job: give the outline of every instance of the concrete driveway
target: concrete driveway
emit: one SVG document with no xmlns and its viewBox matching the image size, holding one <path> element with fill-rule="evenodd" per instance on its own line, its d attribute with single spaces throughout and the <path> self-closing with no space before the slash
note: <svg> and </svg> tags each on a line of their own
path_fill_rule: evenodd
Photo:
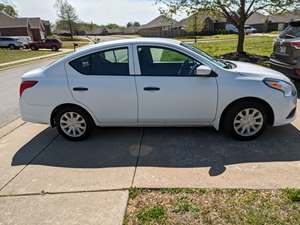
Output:
<svg viewBox="0 0 300 225">
<path fill-rule="evenodd" d="M 0 224 L 54 224 L 92 224 L 122 224 L 122 219 L 126 209 L 129 187 L 208 187 L 231 188 L 280 188 L 293 187 L 300 188 L 300 112 L 294 125 L 270 129 L 259 139 L 249 142 L 239 142 L 223 136 L 210 128 L 110 128 L 96 129 L 91 138 L 83 142 L 70 142 L 57 135 L 56 130 L 43 125 L 37 125 L 28 123 L 22 124 L 15 129 L 3 135 L 0 141 L 0 211 L 1 217 Z"/>
</svg>

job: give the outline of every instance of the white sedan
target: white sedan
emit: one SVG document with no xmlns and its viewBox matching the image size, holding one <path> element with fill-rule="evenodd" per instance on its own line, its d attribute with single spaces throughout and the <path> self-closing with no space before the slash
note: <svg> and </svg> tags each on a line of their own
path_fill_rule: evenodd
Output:
<svg viewBox="0 0 300 225">
<path fill-rule="evenodd" d="M 91 132 L 93 127 L 122 126 L 212 126 L 217 130 L 221 129 L 232 136 L 241 140 L 249 140 L 260 136 L 267 126 L 278 126 L 290 123 L 296 118 L 297 91 L 292 82 L 283 74 L 267 68 L 247 63 L 221 60 L 210 56 L 198 49 L 175 40 L 163 39 L 141 38 L 115 41 L 102 43 L 81 49 L 69 55 L 46 67 L 29 72 L 23 75 L 20 90 L 20 105 L 22 118 L 26 121 L 49 124 L 57 127 L 59 133 L 70 140 L 81 140 L 87 137 Z"/>
</svg>

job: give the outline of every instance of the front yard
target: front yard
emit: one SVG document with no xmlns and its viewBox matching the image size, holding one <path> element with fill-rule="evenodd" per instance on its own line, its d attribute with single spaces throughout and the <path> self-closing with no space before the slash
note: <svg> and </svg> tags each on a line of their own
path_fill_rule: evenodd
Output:
<svg viewBox="0 0 300 225">
<path fill-rule="evenodd" d="M 41 56 L 48 55 L 55 52 L 49 50 L 42 50 L 38 51 L 24 50 L 14 50 L 4 49 L 0 49 L 0 64 L 14 61 L 24 59 L 36 57 Z"/>
<path fill-rule="evenodd" d="M 273 41 L 274 37 L 267 37 L 261 36 L 259 37 L 247 37 L 245 41 L 245 51 L 251 54 L 253 54 L 263 56 L 270 56 L 272 52 L 273 45 Z M 238 40 L 226 40 L 228 41 L 222 40 L 224 41 L 206 42 L 200 42 L 194 45 L 198 48 L 216 57 L 218 57 L 222 55 L 236 51 L 237 41 Z"/>
<path fill-rule="evenodd" d="M 208 224 L 229 225 L 243 224 L 260 225 L 285 225 L 291 225 L 300 224 L 300 190 L 256 190 L 234 189 L 159 189 L 155 190 L 143 189 L 130 189 L 130 197 L 125 218 L 124 225 L 165 225 L 174 224 L 204 225 Z"/>
</svg>

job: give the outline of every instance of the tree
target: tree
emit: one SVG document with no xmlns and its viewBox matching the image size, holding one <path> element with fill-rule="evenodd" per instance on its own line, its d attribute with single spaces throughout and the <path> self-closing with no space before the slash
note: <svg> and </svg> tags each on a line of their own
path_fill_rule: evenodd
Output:
<svg viewBox="0 0 300 225">
<path fill-rule="evenodd" d="M 132 27 L 133 27 L 133 22 L 128 22 L 127 24 L 127 28 Z"/>
<path fill-rule="evenodd" d="M 134 22 L 128 22 L 127 24 L 127 28 L 132 27 L 140 27 L 140 23 L 136 21 Z"/>
<path fill-rule="evenodd" d="M 6 5 L 2 3 L 0 3 L 0 11 L 6 13 L 6 14 L 11 16 L 16 17 L 18 14 L 15 8 L 11 5 Z"/>
<path fill-rule="evenodd" d="M 244 55 L 244 44 L 245 36 L 244 27 L 247 19 L 255 13 L 258 12 L 264 13 L 281 12 L 294 9 L 300 7 L 300 1 L 292 0 L 156 0 L 157 3 L 161 3 L 165 6 L 160 10 L 164 13 L 169 14 L 173 14 L 179 11 L 184 11 L 190 14 L 196 13 L 200 10 L 208 10 L 215 11 L 222 14 L 226 18 L 228 22 L 234 24 L 237 28 L 239 32 L 238 36 L 237 55 Z"/>
<path fill-rule="evenodd" d="M 73 38 L 74 26 L 78 20 L 78 16 L 77 16 L 75 8 L 66 0 L 57 0 L 55 4 L 55 6 L 57 9 L 57 14 L 59 18 L 61 23 L 67 23 L 68 28 L 71 36 L 71 40 L 73 40 Z"/>
<path fill-rule="evenodd" d="M 133 24 L 133 27 L 140 27 L 141 26 L 139 22 L 137 21 L 136 20 Z"/>
</svg>

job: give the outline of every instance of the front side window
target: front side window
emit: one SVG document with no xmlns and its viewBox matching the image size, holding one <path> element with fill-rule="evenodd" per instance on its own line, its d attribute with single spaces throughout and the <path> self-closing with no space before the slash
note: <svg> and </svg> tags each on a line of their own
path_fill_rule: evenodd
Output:
<svg viewBox="0 0 300 225">
<path fill-rule="evenodd" d="M 200 63 L 188 56 L 182 53 L 167 48 L 157 47 L 144 46 L 140 46 L 138 49 L 138 54 L 141 71 L 141 75 L 156 76 L 185 76 L 194 75 L 195 70 Z"/>
<path fill-rule="evenodd" d="M 120 49 L 115 49 L 98 52 L 79 58 L 70 62 L 71 66 L 80 73 L 87 75 L 129 75 L 129 67 L 128 52 L 128 48 L 118 48 Z"/>
</svg>

